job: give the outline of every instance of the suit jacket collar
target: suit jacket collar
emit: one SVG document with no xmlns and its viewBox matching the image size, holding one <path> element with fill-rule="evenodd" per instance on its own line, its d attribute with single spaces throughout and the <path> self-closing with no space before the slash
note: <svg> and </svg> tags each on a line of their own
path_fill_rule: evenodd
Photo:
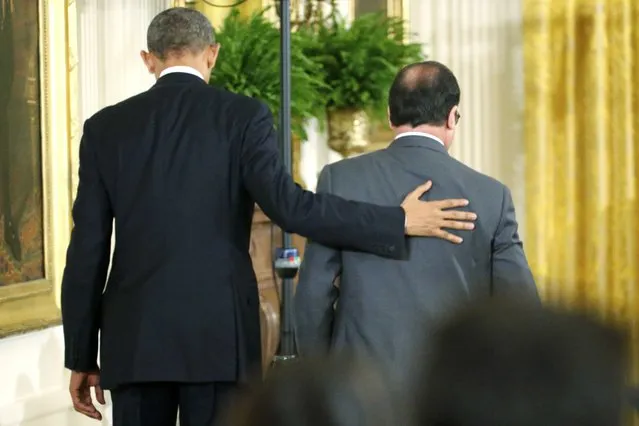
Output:
<svg viewBox="0 0 639 426">
<path fill-rule="evenodd" d="M 424 148 L 439 152 L 448 155 L 448 152 L 442 143 L 426 135 L 404 135 L 406 136 L 401 136 L 392 142 L 390 146 L 386 149 L 394 150 L 407 147 L 413 147 Z"/>
<path fill-rule="evenodd" d="M 207 84 L 203 79 L 198 76 L 192 74 L 180 72 L 174 72 L 165 75 L 159 78 L 154 86 L 155 87 L 161 87 L 169 85 L 202 84 Z"/>
</svg>

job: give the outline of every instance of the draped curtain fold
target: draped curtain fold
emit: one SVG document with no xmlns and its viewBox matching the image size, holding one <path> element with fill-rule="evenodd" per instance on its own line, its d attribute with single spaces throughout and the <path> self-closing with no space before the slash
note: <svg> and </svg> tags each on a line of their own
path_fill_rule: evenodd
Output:
<svg viewBox="0 0 639 426">
<path fill-rule="evenodd" d="M 154 79 L 145 68 L 139 56 L 139 52 L 146 48 L 146 30 L 153 17 L 163 10 L 174 5 L 176 0 L 110 0 L 106 2 L 101 0 L 76 0 L 78 46 L 80 102 L 80 111 L 82 119 L 86 119 L 103 107 L 113 104 L 146 90 L 154 83 Z"/>
<path fill-rule="evenodd" d="M 523 100 L 522 53 L 522 4 L 517 0 L 411 0 L 409 18 L 414 40 L 423 43 L 428 58 L 444 63 L 455 73 L 461 87 L 461 122 L 450 152 L 456 159 L 507 184 L 512 189 L 519 220 L 523 220 L 525 213 L 523 206 L 524 158 L 522 134 Z"/>
<path fill-rule="evenodd" d="M 526 250 L 543 295 L 549 302 L 592 309 L 608 320 L 623 323 L 629 328 L 633 343 L 634 379 L 638 373 L 639 301 L 637 295 L 639 264 L 637 245 L 639 238 L 639 211 L 637 203 L 639 146 L 635 136 L 639 125 L 639 4 L 636 0 L 524 0 L 523 16 L 524 27 L 525 118 L 524 123 L 526 162 Z"/>
</svg>

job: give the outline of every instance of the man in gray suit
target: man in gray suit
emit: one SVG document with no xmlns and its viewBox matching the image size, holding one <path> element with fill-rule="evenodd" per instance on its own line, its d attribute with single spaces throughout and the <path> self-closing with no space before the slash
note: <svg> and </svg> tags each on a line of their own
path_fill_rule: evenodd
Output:
<svg viewBox="0 0 639 426">
<path fill-rule="evenodd" d="M 460 245 L 434 238 L 416 238 L 407 240 L 409 254 L 405 260 L 391 260 L 360 252 L 334 249 L 310 241 L 306 249 L 295 300 L 298 344 L 302 356 L 345 350 L 355 354 L 371 357 L 387 366 L 392 379 L 404 384 L 416 360 L 415 352 L 438 320 L 458 306 L 479 298 L 500 295 L 520 297 L 538 303 L 537 290 L 523 250 L 510 191 L 503 184 L 464 165 L 447 154 L 459 120 L 460 87 L 453 73 L 440 63 L 430 61 L 406 66 L 397 76 L 389 92 L 389 121 L 397 137 L 387 149 L 327 165 L 320 175 L 317 191 L 335 194 L 345 198 L 385 205 L 397 205 L 411 189 L 428 179 L 434 184 L 425 197 L 431 200 L 450 198 L 467 198 L 478 217 L 473 231 L 460 231 L 456 234 L 465 241 Z"/>
</svg>

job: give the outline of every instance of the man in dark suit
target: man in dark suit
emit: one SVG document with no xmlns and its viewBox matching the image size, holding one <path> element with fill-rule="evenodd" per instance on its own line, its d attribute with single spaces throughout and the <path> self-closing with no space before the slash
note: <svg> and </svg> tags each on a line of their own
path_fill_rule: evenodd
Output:
<svg viewBox="0 0 639 426">
<path fill-rule="evenodd" d="M 296 186 L 280 162 L 272 117 L 267 107 L 257 100 L 219 90 L 206 84 L 218 54 L 210 22 L 199 12 L 177 7 L 160 13 L 150 24 L 147 37 L 149 52 L 141 54 L 148 68 L 159 80 L 151 90 L 101 111 L 86 121 L 80 148 L 79 188 L 73 211 L 75 225 L 68 251 L 62 287 L 62 310 L 65 341 L 65 366 L 72 371 L 70 390 L 76 410 L 98 420 L 101 416 L 91 401 L 90 388 L 95 386 L 97 401 L 104 402 L 102 388 L 112 390 L 114 426 L 174 426 L 179 406 L 181 426 L 210 426 L 220 401 L 236 383 L 244 380 L 261 362 L 257 286 L 249 252 L 251 221 L 255 201 L 281 227 L 319 242 L 401 259 L 406 253 L 404 234 L 456 238 L 440 228 L 472 229 L 473 213 L 443 209 L 467 205 L 465 200 L 447 200 L 431 203 L 418 200 L 427 187 L 419 187 L 401 205 L 385 207 L 347 201 L 331 195 L 315 195 Z M 113 220 L 116 245 L 105 291 Z M 101 336 L 100 368 L 97 361 L 99 331 Z"/>
<path fill-rule="evenodd" d="M 409 240 L 408 259 L 394 260 L 352 250 L 331 248 L 316 240 L 308 243 L 300 273 L 295 302 L 298 341 L 302 355 L 347 350 L 376 360 L 387 366 L 392 380 L 400 386 L 406 383 L 413 369 L 414 354 L 425 332 L 456 306 L 477 298 L 509 294 L 536 301 L 539 297 L 523 251 L 511 196 L 507 186 L 462 164 L 448 154 L 459 118 L 460 89 L 455 77 L 448 68 L 436 62 L 425 62 L 408 66 L 397 75 L 389 94 L 389 120 L 396 134 L 394 142 L 386 149 L 326 166 L 319 179 L 318 192 L 389 206 L 396 205 L 413 186 L 424 180 L 435 182 L 427 196 L 434 198 L 448 197 L 467 198 L 478 216 L 475 232 L 460 232 L 466 243 L 457 246 L 441 239 L 420 238 Z"/>
</svg>

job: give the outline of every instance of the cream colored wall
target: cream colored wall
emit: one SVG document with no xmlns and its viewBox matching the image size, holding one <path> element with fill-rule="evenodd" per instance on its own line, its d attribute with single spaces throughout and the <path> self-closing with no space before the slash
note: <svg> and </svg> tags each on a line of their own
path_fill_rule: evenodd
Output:
<svg viewBox="0 0 639 426">
<path fill-rule="evenodd" d="M 458 77 L 462 92 L 460 129 L 451 152 L 455 157 L 472 167 L 502 181 L 511 188 L 519 216 L 519 222 L 523 224 L 523 207 L 524 157 L 522 131 L 523 105 L 523 75 L 521 2 L 512 0 L 411 0 L 410 25 L 418 40 L 427 44 L 428 57 L 447 64 Z"/>
<path fill-rule="evenodd" d="M 77 99 L 80 122 L 103 107 L 145 90 L 153 84 L 153 79 L 145 70 L 139 58 L 138 52 L 145 47 L 145 32 L 149 22 L 155 14 L 171 4 L 171 0 L 76 0 L 79 45 L 77 62 L 79 77 Z M 63 367 L 64 344 L 61 326 L 0 340 L 0 426 L 88 426 L 100 424 L 73 412 L 68 395 L 68 374 Z M 109 407 L 102 425 L 110 425 Z M 74 138 L 73 152 L 77 155 L 77 143 L 80 138 Z M 80 127 L 80 123 L 74 123 L 73 127 Z"/>
<path fill-rule="evenodd" d="M 96 425 L 96 422 L 83 418 L 72 411 L 67 391 L 68 383 L 68 374 L 63 367 L 63 356 L 64 346 L 61 326 L 48 329 L 0 340 L 0 412 L 0 426 L 87 426 Z"/>
</svg>

